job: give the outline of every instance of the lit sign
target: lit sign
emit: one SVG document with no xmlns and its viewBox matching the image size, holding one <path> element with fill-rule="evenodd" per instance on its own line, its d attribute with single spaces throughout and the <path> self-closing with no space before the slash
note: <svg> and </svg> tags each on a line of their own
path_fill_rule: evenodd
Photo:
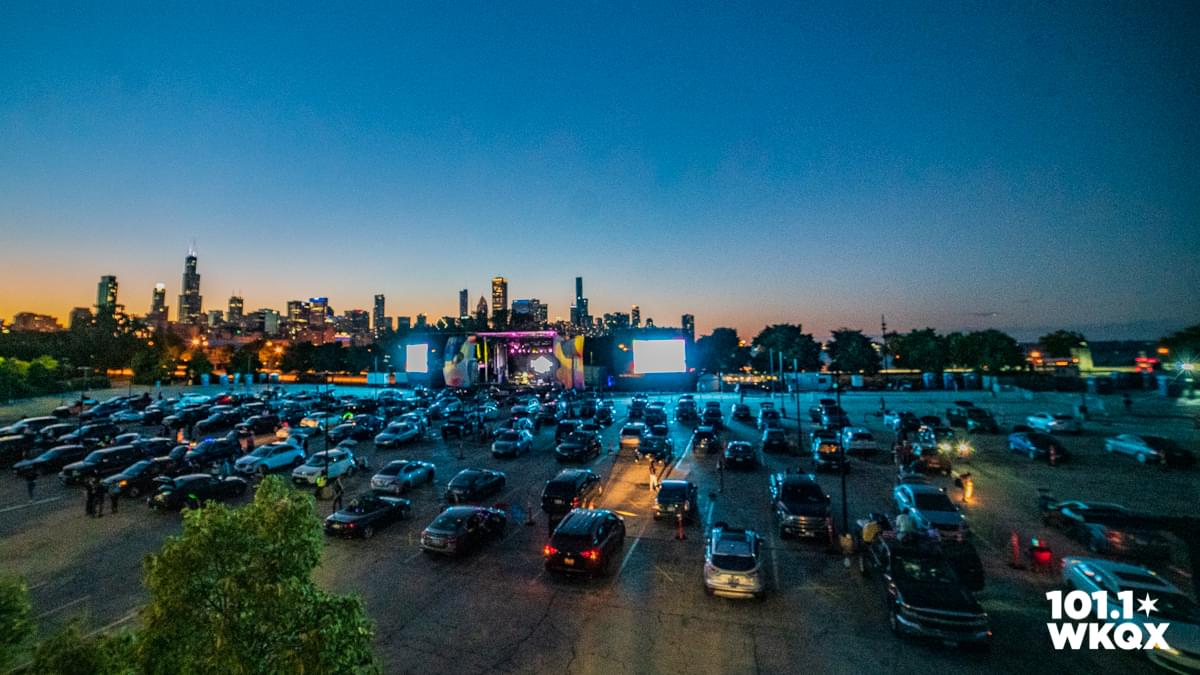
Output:
<svg viewBox="0 0 1200 675">
<path fill-rule="evenodd" d="M 671 340 L 632 340 L 634 373 L 638 374 L 661 373 L 677 373 L 686 372 L 685 353 L 685 341 L 680 339 Z"/>
<path fill-rule="evenodd" d="M 406 373 L 428 373 L 428 345 L 424 344 L 414 344 L 406 346 Z"/>
</svg>

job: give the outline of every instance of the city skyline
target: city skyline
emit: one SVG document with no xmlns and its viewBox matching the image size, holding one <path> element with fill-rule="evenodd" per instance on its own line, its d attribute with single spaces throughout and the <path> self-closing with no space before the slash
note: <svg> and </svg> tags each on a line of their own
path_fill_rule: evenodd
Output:
<svg viewBox="0 0 1200 675">
<path fill-rule="evenodd" d="M 510 275 L 510 298 L 541 298 L 556 316 L 569 318 L 573 276 L 586 277 L 591 315 L 640 306 L 643 317 L 667 321 L 692 312 L 700 335 L 727 324 L 745 334 L 776 322 L 799 322 L 819 336 L 844 325 L 869 330 L 884 313 L 898 330 L 928 326 L 949 330 L 995 327 L 1026 338 L 1049 328 L 1077 329 L 1097 338 L 1151 338 L 1193 322 L 1200 267 L 1194 187 L 1198 180 L 1197 6 L 1160 5 L 1142 13 L 1111 6 L 1081 13 L 1071 6 L 864 7 L 835 12 L 792 5 L 694 8 L 685 21 L 671 7 L 546 7 L 522 13 L 485 5 L 277 13 L 255 9 L 9 6 L 0 8 L 3 24 L 17 27 L 0 46 L 0 228 L 7 234 L 0 260 L 0 317 L 28 310 L 62 317 L 88 301 L 100 275 L 116 274 L 128 311 L 144 314 L 152 285 L 165 281 L 176 301 L 180 243 L 197 239 L 209 307 L 241 290 L 248 307 L 282 308 L 289 299 L 327 294 L 339 307 L 370 308 L 373 293 L 388 295 L 391 315 L 455 315 L 455 289 L 486 289 L 492 274 Z"/>
</svg>

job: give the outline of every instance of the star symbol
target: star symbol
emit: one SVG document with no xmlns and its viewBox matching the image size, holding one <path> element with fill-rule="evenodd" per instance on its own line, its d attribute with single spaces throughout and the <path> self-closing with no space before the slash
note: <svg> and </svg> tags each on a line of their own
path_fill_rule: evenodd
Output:
<svg viewBox="0 0 1200 675">
<path fill-rule="evenodd" d="M 1149 616 L 1151 612 L 1159 611 L 1156 606 L 1157 602 L 1157 598 L 1152 598 L 1148 594 L 1138 600 L 1138 611 L 1143 613 Z"/>
</svg>

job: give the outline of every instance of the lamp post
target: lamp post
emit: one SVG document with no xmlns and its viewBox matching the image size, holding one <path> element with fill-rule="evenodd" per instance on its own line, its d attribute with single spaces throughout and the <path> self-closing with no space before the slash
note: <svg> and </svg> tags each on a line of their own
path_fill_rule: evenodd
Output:
<svg viewBox="0 0 1200 675">
<path fill-rule="evenodd" d="M 844 534 L 849 532 L 848 521 L 848 501 L 846 475 L 848 469 L 843 441 L 844 436 L 840 427 L 838 430 L 838 446 L 839 450 L 842 510 L 842 531 Z M 840 369 L 835 369 L 835 379 L 834 386 L 838 409 L 841 410 L 841 402 Z"/>
<path fill-rule="evenodd" d="M 81 372 L 80 394 L 79 401 L 79 412 L 77 415 L 77 420 L 78 422 L 77 429 L 82 427 L 82 421 L 83 403 L 86 386 L 87 373 L 91 371 L 91 367 L 81 366 L 76 369 Z"/>
</svg>

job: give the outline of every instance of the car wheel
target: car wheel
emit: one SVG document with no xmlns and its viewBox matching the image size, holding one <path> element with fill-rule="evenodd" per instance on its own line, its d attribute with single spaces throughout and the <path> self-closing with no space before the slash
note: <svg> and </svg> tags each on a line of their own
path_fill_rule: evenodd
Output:
<svg viewBox="0 0 1200 675">
<path fill-rule="evenodd" d="M 131 498 L 138 498 L 141 493 L 139 487 L 133 486 L 128 491 L 128 496 Z"/>
<path fill-rule="evenodd" d="M 1147 461 L 1147 457 L 1145 453 L 1139 452 L 1136 456 L 1137 462 L 1144 465 Z"/>
<path fill-rule="evenodd" d="M 363 528 L 362 535 L 364 539 L 369 539 L 373 537 L 374 531 L 372 526 L 369 525 Z"/>
</svg>

